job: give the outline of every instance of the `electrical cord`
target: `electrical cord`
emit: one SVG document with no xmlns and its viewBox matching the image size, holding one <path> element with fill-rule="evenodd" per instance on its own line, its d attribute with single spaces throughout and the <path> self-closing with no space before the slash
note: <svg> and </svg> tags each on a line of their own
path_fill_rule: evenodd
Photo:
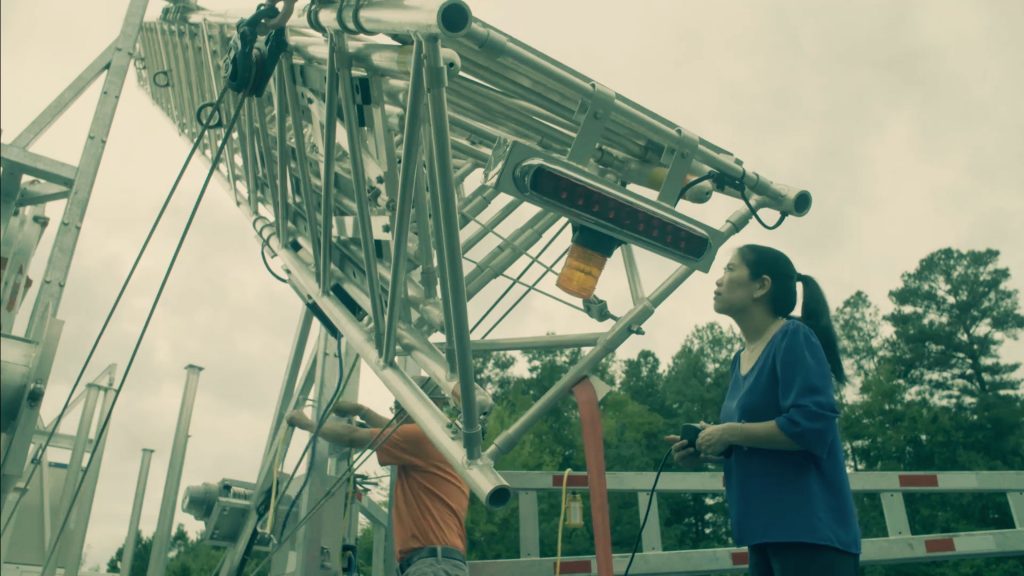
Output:
<svg viewBox="0 0 1024 576">
<path fill-rule="evenodd" d="M 311 447 L 308 468 L 312 469 L 314 465 L 316 449 L 316 440 L 320 431 L 332 412 L 334 405 L 347 387 L 348 379 L 343 379 L 341 356 L 341 338 L 337 338 L 336 342 L 339 362 L 339 375 L 336 387 L 329 402 L 318 417 L 317 425 L 311 434 L 310 439 L 307 443 L 307 447 Z M 310 475 L 307 472 L 297 492 L 297 496 L 293 498 L 282 520 L 281 532 L 283 533 L 291 514 L 298 499 L 298 495 L 302 493 L 307 486 Z M 302 456 L 297 464 L 292 476 L 301 462 Z"/>
<path fill-rule="evenodd" d="M 572 471 L 571 467 L 564 470 L 562 488 L 561 509 L 558 527 L 556 551 L 555 576 L 560 576 L 560 569 L 562 550 L 562 539 L 565 515 L 567 504 L 567 483 L 569 475 Z"/>
<path fill-rule="evenodd" d="M 650 495 L 645 513 L 636 537 L 633 549 L 630 558 L 623 576 L 628 576 L 629 572 L 638 550 L 644 529 L 648 520 L 652 505 L 654 501 L 654 496 L 657 485 L 665 465 L 672 453 L 671 447 L 663 457 L 658 467 L 654 481 L 650 491 Z"/>
<path fill-rule="evenodd" d="M 769 225 L 758 215 L 758 211 L 753 207 L 745 191 L 745 187 L 741 185 L 739 190 L 741 198 L 757 222 L 764 228 L 770 231 L 779 228 L 788 216 L 786 212 L 781 212 L 779 217 L 775 224 Z"/>
<path fill-rule="evenodd" d="M 268 227 L 273 226 L 273 223 L 261 215 L 257 220 L 263 219 L 268 221 L 256 230 L 258 236 L 261 240 L 261 247 L 260 251 L 261 259 L 268 273 L 275 279 L 282 283 L 288 283 L 288 279 L 273 271 L 270 266 L 267 257 L 267 251 L 269 248 L 269 240 L 278 234 L 276 230 L 271 230 L 270 234 L 264 236 L 263 231 Z"/>
<path fill-rule="evenodd" d="M 318 418 L 316 427 L 294 467 L 285 486 L 279 493 L 286 494 L 295 475 L 307 452 L 310 454 L 308 467 L 312 468 L 315 459 L 317 435 L 328 418 L 335 403 L 347 387 L 351 375 L 355 372 L 354 367 L 346 372 L 341 361 L 341 337 L 336 339 L 339 364 L 339 373 L 336 387 L 329 402 Z M 258 526 L 263 514 L 267 514 L 269 510 L 264 510 L 260 514 L 256 524 L 251 532 L 235 574 L 241 574 L 245 567 L 256 541 Z M 297 492 L 296 497 L 292 499 L 286 512 L 282 519 L 282 533 L 285 528 L 296 503 L 308 484 L 309 474 L 306 474 Z M 271 499 L 276 501 L 276 478 L 272 487 Z M 268 523 L 269 532 L 273 534 L 274 530 L 273 523 Z M 272 508 L 268 513 L 273 514 Z"/>
<path fill-rule="evenodd" d="M 102 443 L 108 429 L 113 413 L 132 368 L 143 341 L 169 279 L 205 194 L 242 109 L 245 99 L 241 98 L 227 126 L 223 137 L 211 161 L 210 168 L 183 229 L 131 353 L 120 382 L 114 393 L 110 408 L 97 432 L 95 441 L 96 445 Z M 91 459 L 84 468 L 69 501 L 67 511 L 54 538 L 55 544 L 48 553 L 42 571 L 46 573 L 60 548 L 59 543 L 67 527 L 72 511 L 94 461 Z"/>
<path fill-rule="evenodd" d="M 23 484 L 29 485 L 41 463 L 42 455 L 50 445 L 54 436 L 68 409 L 87 369 L 130 283 L 153 236 L 178 188 L 185 173 L 199 147 L 208 129 L 219 127 L 220 117 L 218 112 L 215 123 L 212 116 L 207 116 L 204 121 L 197 110 L 197 115 L 201 128 L 197 135 L 189 152 L 153 222 L 108 312 L 59 413 L 53 423 L 51 429 L 42 445 L 37 449 L 31 460 L 32 466 Z M 27 491 L 22 491 L 12 506 L 11 511 L 0 532 L 1 535 L 8 529 L 23 498 Z M 201 106 L 200 111 L 204 108 L 218 110 L 227 90 L 223 88 L 214 104 L 208 103 Z M 5 462 L 9 453 L 5 453 L 3 457 Z"/>
</svg>

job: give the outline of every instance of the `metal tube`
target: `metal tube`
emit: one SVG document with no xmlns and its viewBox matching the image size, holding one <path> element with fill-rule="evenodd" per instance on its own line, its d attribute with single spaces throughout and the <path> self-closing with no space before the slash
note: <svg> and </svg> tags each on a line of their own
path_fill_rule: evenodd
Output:
<svg viewBox="0 0 1024 576">
<path fill-rule="evenodd" d="M 100 386 L 94 382 L 87 384 L 85 393 L 86 397 L 76 433 L 75 441 L 73 445 L 61 494 L 60 503 L 58 510 L 58 518 L 72 515 L 73 511 L 70 506 L 72 498 L 82 472 L 82 464 L 96 407 Z M 47 548 L 47 557 L 53 557 L 62 558 L 61 549 L 68 550 L 68 546 L 61 547 L 61 542 L 56 537 L 67 534 L 66 542 L 70 540 L 70 532 L 66 531 L 62 533 L 55 533 Z M 52 576 L 56 574 L 58 562 L 50 560 L 43 568 L 41 576 Z"/>
<path fill-rule="evenodd" d="M 543 237 L 547 230 L 559 220 L 560 216 L 554 213 L 541 211 L 536 214 L 523 226 L 508 236 L 506 240 L 479 261 L 477 267 L 470 271 L 466 278 L 468 298 L 472 299 L 489 283 L 506 270 Z"/>
<path fill-rule="evenodd" d="M 463 274 L 461 246 L 459 240 L 459 224 L 452 168 L 446 92 L 447 77 L 441 57 L 438 37 L 428 37 L 423 40 L 426 59 L 425 79 L 431 130 L 434 141 L 432 148 L 437 178 L 433 194 L 439 197 L 441 224 L 449 290 L 452 325 L 448 326 L 448 341 L 454 341 L 457 370 L 461 392 L 463 431 L 463 441 L 468 459 L 474 461 L 480 458 L 482 439 L 474 380 L 474 368 L 469 340 L 469 331 L 466 284 Z"/>
<path fill-rule="evenodd" d="M 518 351 L 525 350 L 535 350 L 591 347 L 596 345 L 606 333 L 600 332 L 589 333 L 515 338 L 476 340 L 471 342 L 474 352 L 486 352 L 512 350 Z"/>
<path fill-rule="evenodd" d="M 100 438 L 95 438 L 91 453 L 89 465 L 86 471 L 80 495 L 75 506 L 75 516 L 67 528 L 71 535 L 65 547 L 65 576 L 78 576 L 79 570 L 82 560 L 86 536 L 94 500 L 96 488 L 105 450 L 105 446 L 109 435 L 105 434 Z M 103 400 L 100 410 L 100 418 L 104 420 L 109 418 L 114 399 L 113 388 L 108 386 L 103 389 Z M 110 370 L 109 375 L 112 385 L 113 370 Z"/>
<path fill-rule="evenodd" d="M 372 2 L 357 2 L 347 1 L 319 4 L 314 16 L 320 25 L 329 30 L 338 30 L 358 34 L 441 34 L 447 37 L 457 37 L 467 32 L 473 20 L 469 6 L 461 0 L 380 0 Z"/>
<path fill-rule="evenodd" d="M 120 574 L 130 575 L 138 533 L 138 528 L 148 480 L 149 471 L 153 449 L 142 448 L 142 457 L 129 524 L 128 532 L 123 549 Z"/>
<path fill-rule="evenodd" d="M 627 276 L 632 302 L 635 305 L 645 297 L 642 282 L 636 262 L 633 250 L 632 245 L 628 244 L 624 244 L 621 248 L 622 257 Z"/>
<path fill-rule="evenodd" d="M 333 34 L 328 34 L 328 57 L 327 62 L 324 131 L 322 174 L 322 188 L 320 214 L 321 218 L 320 224 L 319 259 L 323 264 L 319 269 L 319 282 L 322 293 L 327 294 L 331 265 L 331 248 L 333 225 L 333 208 L 336 138 L 339 72 L 337 64 L 337 37 Z M 350 115 L 345 115 L 347 131 L 354 130 L 349 121 Z M 255 206 L 252 211 L 257 211 Z"/>
<path fill-rule="evenodd" d="M 339 78 L 342 90 L 340 95 L 346 129 L 353 190 L 356 202 L 356 215 L 366 276 L 367 292 L 371 299 L 371 311 L 374 333 L 374 340 L 378 350 L 382 350 L 384 331 L 384 315 L 381 297 L 379 276 L 377 272 L 377 260 L 374 250 L 369 201 L 366 191 L 366 183 L 361 144 L 358 125 L 352 74 L 351 59 L 347 50 L 346 41 L 343 36 L 336 43 Z M 330 262 L 325 262 L 325 266 L 330 266 Z"/>
<path fill-rule="evenodd" d="M 412 209 L 414 189 L 420 154 L 420 139 L 422 135 L 421 121 L 424 99 L 422 58 L 423 54 L 422 41 L 418 40 L 414 44 L 412 69 L 407 100 L 407 110 L 405 115 L 404 142 L 396 203 L 396 219 L 394 229 L 393 249 L 387 307 L 387 315 L 384 330 L 383 361 L 388 364 L 393 363 L 395 351 L 395 329 L 401 312 L 402 302 L 407 290 L 405 279 L 407 267 L 407 248 Z"/>
<path fill-rule="evenodd" d="M 694 269 L 684 265 L 680 267 L 671 275 L 646 299 L 636 305 L 619 319 L 610 331 L 602 337 L 595 347 L 573 367 L 514 423 L 499 435 L 484 454 L 491 459 L 495 460 L 512 450 L 533 425 L 539 419 L 560 401 L 565 394 L 606 356 L 617 349 L 639 327 L 652 315 L 656 308 L 692 274 Z M 743 228 L 751 218 L 750 211 L 744 208 L 735 212 L 718 230 L 724 235 L 723 242 Z"/>
<path fill-rule="evenodd" d="M 434 265 L 433 253 L 430 240 L 431 236 L 429 216 L 429 205 L 423 179 L 423 171 L 417 168 L 414 172 L 414 192 L 415 196 L 417 229 L 420 271 L 420 283 L 423 289 L 423 296 L 425 300 L 435 300 L 437 296 L 437 287 L 438 281 L 437 270 Z"/>
<path fill-rule="evenodd" d="M 165 573 L 175 510 L 188 439 L 188 434 L 200 372 L 204 368 L 191 364 L 186 366 L 187 376 L 170 456 L 168 471 L 161 501 L 161 505 L 156 528 L 153 535 L 150 559 L 146 576 L 161 576 Z"/>
<path fill-rule="evenodd" d="M 469 252 L 494 229 L 519 208 L 522 204 L 524 200 L 517 198 L 512 198 L 496 213 L 489 219 L 462 244 L 463 253 Z"/>
<path fill-rule="evenodd" d="M 288 108 L 288 115 L 291 121 L 295 144 L 294 148 L 300 184 L 300 195 L 302 196 L 308 232 L 311 238 L 316 237 L 315 224 L 316 220 L 310 193 L 312 184 L 310 178 L 308 160 L 306 153 L 305 139 L 294 76 L 294 69 L 289 55 L 286 51 L 280 63 L 282 68 L 278 73 L 283 75 L 285 92 Z M 324 263 L 319 261 L 319 252 L 313 251 L 314 267 L 318 272 L 321 266 L 330 266 L 330 262 Z"/>
<path fill-rule="evenodd" d="M 427 175 L 420 174 L 421 179 L 429 177 L 429 187 L 428 194 L 432 217 L 431 230 L 433 234 L 433 241 L 436 248 L 437 266 L 439 274 L 439 287 L 441 295 L 440 307 L 444 323 L 443 331 L 446 336 L 445 353 L 449 374 L 456 374 L 457 370 L 455 356 L 454 343 L 451 337 L 453 322 L 451 315 L 451 304 L 447 254 L 444 249 L 443 231 L 440 216 L 441 211 L 439 195 L 434 193 L 433 189 L 437 186 L 436 163 L 432 162 L 434 141 L 430 138 L 425 138 L 425 150 L 427 158 Z"/>
</svg>

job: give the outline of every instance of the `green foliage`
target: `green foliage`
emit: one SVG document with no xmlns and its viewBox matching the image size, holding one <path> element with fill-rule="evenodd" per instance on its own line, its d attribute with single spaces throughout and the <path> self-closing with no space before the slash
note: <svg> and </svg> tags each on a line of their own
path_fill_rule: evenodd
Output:
<svg viewBox="0 0 1024 576">
<path fill-rule="evenodd" d="M 998 352 L 1004 340 L 1016 338 L 1024 324 L 1018 292 L 1007 287 L 1009 271 L 998 266 L 998 251 L 963 251 L 947 248 L 925 256 L 914 271 L 902 275 L 902 285 L 890 292 L 893 310 L 883 318 L 864 293 L 853 294 L 835 313 L 836 327 L 859 389 L 842 413 L 841 424 L 853 465 L 857 470 L 992 470 L 1024 468 L 1024 405 L 1017 363 L 1003 363 Z M 907 494 L 905 500 L 912 533 L 919 534 L 1013 528 L 1013 522 L 1005 495 Z M 996 559 L 929 564 L 928 573 L 943 576 L 1024 574 L 1024 561 Z M 865 538 L 885 536 L 884 517 L 873 495 L 858 496 L 860 519 Z M 920 566 L 887 566 L 866 568 L 865 574 L 891 576 L 920 573 Z"/>
<path fill-rule="evenodd" d="M 169 576 L 208 576 L 216 573 L 223 554 L 223 548 L 214 548 L 204 542 L 204 537 L 201 533 L 194 539 L 190 538 L 183 525 L 179 523 L 171 537 L 167 564 L 165 573 Z M 131 568 L 125 576 L 146 576 L 152 548 L 152 536 L 144 537 L 140 533 L 136 541 L 136 546 Z M 126 574 L 120 569 L 124 551 L 122 545 L 107 562 L 107 572 Z M 246 576 L 255 576 L 254 568 L 263 557 L 258 557 L 248 565 L 245 571 Z M 269 570 L 263 569 L 258 573 L 265 576 Z"/>
</svg>

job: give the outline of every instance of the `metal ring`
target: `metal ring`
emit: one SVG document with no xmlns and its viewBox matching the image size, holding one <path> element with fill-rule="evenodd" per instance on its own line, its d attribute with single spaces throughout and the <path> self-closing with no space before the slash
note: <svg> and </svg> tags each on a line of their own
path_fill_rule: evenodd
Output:
<svg viewBox="0 0 1024 576">
<path fill-rule="evenodd" d="M 156 87 L 161 88 L 167 88 L 171 86 L 171 80 L 170 75 L 168 70 L 161 70 L 154 73 L 152 77 L 152 82 Z"/>
<path fill-rule="evenodd" d="M 198 107 L 196 111 L 195 118 L 198 124 L 202 127 L 208 129 L 222 128 L 224 124 L 221 110 L 216 102 L 206 102 Z"/>
</svg>

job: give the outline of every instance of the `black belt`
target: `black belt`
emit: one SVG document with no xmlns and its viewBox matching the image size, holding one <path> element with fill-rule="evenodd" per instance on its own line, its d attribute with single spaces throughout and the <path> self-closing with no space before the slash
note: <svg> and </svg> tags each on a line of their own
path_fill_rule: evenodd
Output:
<svg viewBox="0 0 1024 576">
<path fill-rule="evenodd" d="M 399 570 L 400 574 L 405 573 L 413 563 L 426 558 L 449 559 L 461 562 L 465 564 L 466 559 L 463 553 L 457 549 L 444 546 L 434 546 L 413 549 L 400 561 Z"/>
</svg>

